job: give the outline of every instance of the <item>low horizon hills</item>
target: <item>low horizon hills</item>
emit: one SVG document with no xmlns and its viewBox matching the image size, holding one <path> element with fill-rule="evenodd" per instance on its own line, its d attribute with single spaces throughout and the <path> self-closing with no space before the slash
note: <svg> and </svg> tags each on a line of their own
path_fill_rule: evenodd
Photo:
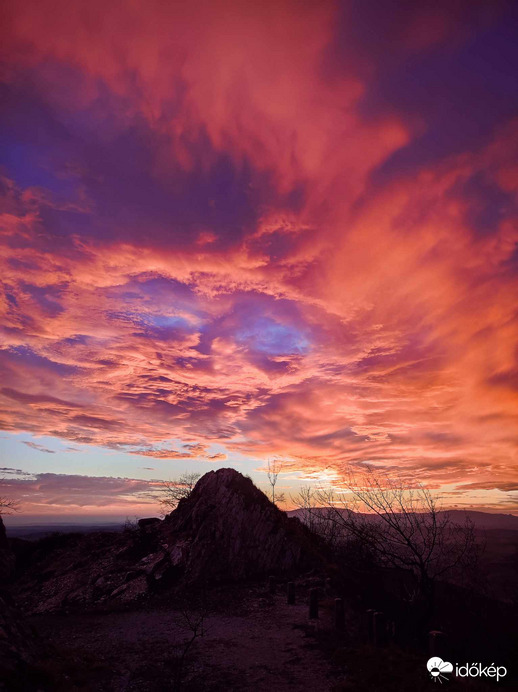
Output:
<svg viewBox="0 0 518 692">
<path fill-rule="evenodd" d="M 60 516 L 12 515 L 2 515 L 8 538 L 31 538 L 54 532 L 115 531 L 122 528 L 128 519 L 132 521 L 143 517 L 126 517 L 110 515 L 78 515 Z M 489 530 L 497 529 L 518 531 L 518 516 L 510 513 L 498 513 L 487 510 L 477 510 L 447 509 L 440 512 L 449 512 L 458 523 L 463 523 L 466 518 L 470 519 L 476 529 Z M 301 518 L 304 509 L 294 509 L 286 512 L 289 516 Z M 155 516 L 151 512 L 148 516 Z"/>
</svg>

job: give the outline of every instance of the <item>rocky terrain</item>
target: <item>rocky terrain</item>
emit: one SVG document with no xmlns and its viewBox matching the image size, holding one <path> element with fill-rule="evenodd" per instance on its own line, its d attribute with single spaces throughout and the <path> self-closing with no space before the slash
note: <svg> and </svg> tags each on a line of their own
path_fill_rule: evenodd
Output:
<svg viewBox="0 0 518 692">
<path fill-rule="evenodd" d="M 12 539 L 9 544 L 0 524 L 0 569 L 9 588 L 0 595 L 0 668 L 6 689 L 64 689 L 127 690 L 179 689 L 188 677 L 192 689 L 219 689 L 217 680 L 234 678 L 233 689 L 268 689 L 273 677 L 278 678 L 278 689 L 296 689 L 296 676 L 305 675 L 292 665 L 305 634 L 300 627 L 307 619 L 307 605 L 299 604 L 303 617 L 292 608 L 287 619 L 271 612 L 276 597 L 281 610 L 286 598 L 272 593 L 268 584 L 273 577 L 285 586 L 286 578 L 323 567 L 322 545 L 297 518 L 288 518 L 248 479 L 232 469 L 219 469 L 200 479 L 189 497 L 181 500 L 177 508 L 163 520 L 156 518 L 143 519 L 123 531 L 57 534 L 34 541 Z M 199 653 L 194 672 L 186 673 L 187 652 L 195 642 Z M 313 669 L 320 689 L 328 672 L 328 665 L 315 659 Z M 200 667 L 211 671 L 211 688 L 206 680 L 200 688 Z M 234 648 L 234 654 L 221 657 L 223 650 Z"/>
<path fill-rule="evenodd" d="M 163 520 L 157 518 L 143 519 L 132 529 L 119 533 L 70 534 L 45 538 L 35 543 L 16 541 L 20 571 L 15 590 L 16 599 L 27 613 L 57 612 L 71 608 L 130 603 L 170 589 L 203 583 L 212 584 L 235 581 L 272 574 L 285 574 L 291 571 L 309 569 L 321 562 L 318 543 L 297 518 L 289 518 L 267 499 L 251 481 L 232 469 L 222 469 L 208 473 L 199 480 L 190 497 L 181 500 L 177 509 Z"/>
</svg>

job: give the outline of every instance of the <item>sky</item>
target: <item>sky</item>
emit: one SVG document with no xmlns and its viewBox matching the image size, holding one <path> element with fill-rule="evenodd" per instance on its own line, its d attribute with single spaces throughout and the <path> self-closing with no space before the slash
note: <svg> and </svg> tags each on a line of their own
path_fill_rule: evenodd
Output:
<svg viewBox="0 0 518 692">
<path fill-rule="evenodd" d="M 23 516 L 142 516 L 156 512 L 155 493 L 164 479 L 231 466 L 265 486 L 267 459 L 283 460 L 278 489 L 290 495 L 303 483 L 340 483 L 347 470 L 372 465 L 383 474 L 425 484 L 452 506 L 518 513 L 518 88 L 518 6 L 507 1 L 297 1 L 29 0 L 4 0 L 0 47 L 0 306 L 1 316 L 0 385 L 0 494 L 20 499 Z"/>
</svg>

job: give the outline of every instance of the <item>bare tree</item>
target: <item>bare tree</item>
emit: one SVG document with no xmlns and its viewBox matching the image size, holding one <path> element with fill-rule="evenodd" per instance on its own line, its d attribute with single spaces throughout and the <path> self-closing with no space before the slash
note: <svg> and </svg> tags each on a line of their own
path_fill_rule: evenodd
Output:
<svg viewBox="0 0 518 692">
<path fill-rule="evenodd" d="M 20 503 L 16 500 L 2 496 L 0 496 L 0 516 L 3 514 L 10 514 L 15 511 L 18 511 L 20 507 Z"/>
<path fill-rule="evenodd" d="M 179 628 L 184 630 L 188 635 L 179 646 L 176 661 L 176 668 L 174 678 L 174 689 L 179 690 L 183 685 L 186 665 L 188 656 L 191 649 L 197 639 L 204 636 L 206 632 L 206 626 L 205 624 L 206 614 L 205 610 L 197 611 L 185 608 L 180 613 L 178 618 L 176 618 L 175 622 Z"/>
<path fill-rule="evenodd" d="M 175 668 L 173 684 L 173 690 L 178 690 L 182 689 L 187 670 L 187 666 L 190 652 L 197 639 L 203 637 L 210 628 L 206 625 L 209 614 L 205 585 L 204 584 L 200 593 L 189 593 L 189 596 L 180 604 L 173 621 L 177 628 L 186 634 L 176 646 L 175 659 L 176 664 Z"/>
<path fill-rule="evenodd" d="M 278 477 L 282 470 L 283 466 L 282 460 L 276 459 L 268 459 L 268 467 L 267 474 L 268 478 L 271 488 L 270 494 L 272 503 L 275 504 L 276 502 L 276 496 L 275 487 L 277 483 Z M 277 495 L 277 502 L 284 502 L 285 498 L 284 494 L 279 494 L 281 495 Z"/>
<path fill-rule="evenodd" d="M 420 484 L 410 483 L 397 478 L 385 478 L 370 468 L 360 477 L 350 476 L 345 484 L 347 499 L 337 499 L 335 491 L 322 489 L 317 491 L 317 503 L 326 508 L 326 520 L 335 524 L 345 536 L 358 540 L 384 565 L 412 570 L 417 580 L 415 598 L 427 603 L 429 612 L 433 606 L 434 581 L 449 574 L 475 560 L 475 534 L 473 525 L 468 519 L 463 526 L 453 521 L 448 512 L 439 511 L 436 500 L 429 490 Z"/>
<path fill-rule="evenodd" d="M 321 499 L 322 491 L 308 486 L 302 486 L 296 496 L 291 496 L 292 503 L 296 506 L 299 511 L 298 515 L 300 519 L 311 531 L 319 536 L 332 546 L 336 544 L 343 535 L 343 531 L 336 521 L 333 521 L 333 514 L 334 510 L 325 506 L 318 506 Z"/>
<path fill-rule="evenodd" d="M 197 482 L 201 476 L 201 474 L 193 472 L 182 474 L 179 478 L 175 480 L 166 481 L 160 490 L 161 494 L 160 503 L 165 514 L 168 513 L 176 508 L 181 499 L 189 497 Z"/>
</svg>

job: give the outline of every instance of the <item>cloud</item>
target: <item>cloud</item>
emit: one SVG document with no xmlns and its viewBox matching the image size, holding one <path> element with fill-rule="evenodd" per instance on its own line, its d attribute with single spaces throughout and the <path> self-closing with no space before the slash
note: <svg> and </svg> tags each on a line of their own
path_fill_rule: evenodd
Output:
<svg viewBox="0 0 518 692">
<path fill-rule="evenodd" d="M 5 495 L 21 502 L 21 509 L 27 514 L 51 514 L 81 512 L 94 509 L 105 512 L 128 511 L 133 507 L 140 507 L 144 511 L 154 511 L 158 504 L 156 495 L 164 481 L 147 481 L 129 478 L 100 477 L 68 474 L 42 473 L 38 474 L 30 474 L 18 469 L 4 469 L 5 474 L 0 481 L 0 487 Z"/>
<path fill-rule="evenodd" d="M 341 473 L 346 465 L 371 461 L 434 484 L 463 484 L 468 495 L 479 482 L 510 488 L 515 481 L 517 340 L 518 198 L 515 10 L 507 2 L 391 5 L 373 11 L 367 2 L 297 4 L 288 0 L 272 4 L 135 2 L 130 5 L 52 2 L 8 2 L 1 86 L 3 106 L 0 121 L 6 137 L 0 189 L 2 262 L 0 301 L 2 320 L 0 427 L 161 459 L 223 461 L 224 452 L 209 454 L 212 443 L 255 458 L 281 455 L 303 474 Z M 171 438 L 185 443 L 172 449 Z"/>
<path fill-rule="evenodd" d="M 223 461 L 227 460 L 227 455 L 223 453 L 214 453 L 216 454 L 211 454 L 206 457 L 208 461 L 216 462 Z"/>
<path fill-rule="evenodd" d="M 52 454 L 56 452 L 55 451 L 47 448 L 46 447 L 31 441 L 22 441 L 22 443 L 33 449 L 43 452 L 50 453 Z"/>
<path fill-rule="evenodd" d="M 227 454 L 221 453 L 209 454 L 209 445 L 201 443 L 187 443 L 182 446 L 182 449 L 175 449 L 168 447 L 153 447 L 133 450 L 135 449 L 128 450 L 129 453 L 140 456 L 146 456 L 161 459 L 193 459 L 213 461 L 222 461 L 227 459 Z"/>
</svg>

